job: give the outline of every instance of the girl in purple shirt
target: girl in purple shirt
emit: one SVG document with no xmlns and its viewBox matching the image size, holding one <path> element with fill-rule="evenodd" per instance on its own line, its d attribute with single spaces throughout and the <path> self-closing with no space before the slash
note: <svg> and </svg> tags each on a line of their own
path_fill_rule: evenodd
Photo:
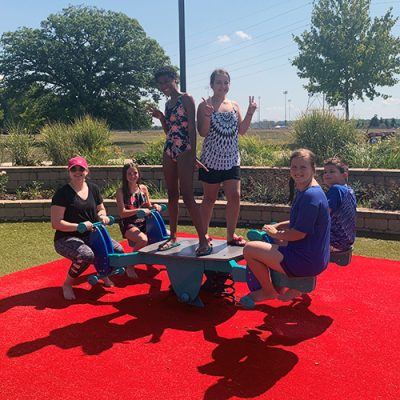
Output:
<svg viewBox="0 0 400 400">
<path fill-rule="evenodd" d="M 307 149 L 300 149 L 293 152 L 290 158 L 290 175 L 296 189 L 296 194 L 291 209 L 290 220 L 273 225 L 264 225 L 263 229 L 277 244 L 252 241 L 247 243 L 244 249 L 244 256 L 249 267 L 260 283 L 261 288 L 243 297 L 240 302 L 245 308 L 253 308 L 255 302 L 278 298 L 282 300 L 288 300 L 302 294 L 294 289 L 289 289 L 285 292 L 279 294 L 274 287 L 270 277 L 269 268 L 293 277 L 315 276 L 323 272 L 329 263 L 330 219 L 329 210 L 326 196 L 314 177 L 315 171 L 315 155 Z"/>
</svg>

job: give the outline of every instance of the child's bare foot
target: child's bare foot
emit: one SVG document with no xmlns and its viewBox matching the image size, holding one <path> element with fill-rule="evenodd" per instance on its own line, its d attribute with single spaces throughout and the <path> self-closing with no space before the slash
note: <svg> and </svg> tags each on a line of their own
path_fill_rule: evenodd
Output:
<svg viewBox="0 0 400 400">
<path fill-rule="evenodd" d="M 135 270 L 134 266 L 128 266 L 130 267 L 126 268 L 126 275 L 131 279 L 137 279 L 138 277 L 138 276 Z"/>
<path fill-rule="evenodd" d="M 260 302 L 262 301 L 275 299 L 278 297 L 278 293 L 274 290 L 273 289 L 270 291 L 265 291 L 264 289 L 260 289 L 249 293 L 249 296 L 256 302 Z"/>
<path fill-rule="evenodd" d="M 63 295 L 65 300 L 74 300 L 76 299 L 72 286 L 69 284 L 64 283 L 63 288 L 62 286 L 63 291 Z"/>
<path fill-rule="evenodd" d="M 292 300 L 297 297 L 302 295 L 303 293 L 300 291 L 296 289 L 288 289 L 286 292 L 278 295 L 278 299 L 282 301 L 287 302 Z"/>
<path fill-rule="evenodd" d="M 111 287 L 115 286 L 113 281 L 110 281 L 112 280 L 108 277 L 104 277 L 103 280 L 104 286 L 107 287 Z"/>
</svg>

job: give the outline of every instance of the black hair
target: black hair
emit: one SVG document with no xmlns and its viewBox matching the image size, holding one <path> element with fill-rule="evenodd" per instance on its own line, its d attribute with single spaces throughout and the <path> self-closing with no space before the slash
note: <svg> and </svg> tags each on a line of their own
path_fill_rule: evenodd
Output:
<svg viewBox="0 0 400 400">
<path fill-rule="evenodd" d="M 158 81 L 158 79 L 163 76 L 167 76 L 169 78 L 178 82 L 179 80 L 179 76 L 176 70 L 176 69 L 171 66 L 164 66 L 160 68 L 154 73 L 154 78 L 157 83 Z"/>
</svg>

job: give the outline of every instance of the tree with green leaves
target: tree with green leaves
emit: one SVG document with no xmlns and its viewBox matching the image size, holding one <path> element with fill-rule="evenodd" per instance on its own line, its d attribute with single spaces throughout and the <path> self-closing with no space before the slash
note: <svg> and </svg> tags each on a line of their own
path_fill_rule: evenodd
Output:
<svg viewBox="0 0 400 400">
<path fill-rule="evenodd" d="M 87 115 L 105 119 L 113 127 L 135 129 L 150 126 L 152 120 L 146 111 L 146 100 L 159 100 L 159 92 L 153 79 L 154 70 L 163 64 L 170 64 L 169 59 L 157 42 L 147 36 L 138 21 L 123 14 L 84 6 L 70 6 L 42 21 L 40 29 L 21 28 L 14 32 L 3 33 L 0 41 L 0 84 L 1 102 L 5 111 L 5 119 L 20 120 L 28 119 L 30 123 L 40 126 L 46 121 L 58 120 L 68 122 L 80 116 Z"/>
<path fill-rule="evenodd" d="M 394 18 L 390 8 L 383 17 L 375 17 L 372 21 L 369 14 L 370 0 L 319 0 L 314 3 L 310 31 L 305 31 L 299 36 L 293 37 L 299 48 L 299 55 L 293 59 L 292 64 L 298 68 L 298 77 L 309 79 L 305 87 L 310 94 L 324 93 L 328 102 L 331 106 L 342 105 L 346 112 L 346 119 L 349 119 L 349 103 L 356 99 L 362 100 L 366 97 L 371 100 L 378 96 L 389 97 L 378 91 L 378 87 L 395 85 L 399 80 L 395 75 L 400 73 L 400 38 L 393 36 L 390 31 L 399 19 Z"/>
</svg>

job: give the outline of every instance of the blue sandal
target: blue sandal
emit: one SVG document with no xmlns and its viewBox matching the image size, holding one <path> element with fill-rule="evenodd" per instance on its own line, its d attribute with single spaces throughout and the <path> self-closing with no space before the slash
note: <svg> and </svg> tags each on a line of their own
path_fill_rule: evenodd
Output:
<svg viewBox="0 0 400 400">
<path fill-rule="evenodd" d="M 212 253 L 213 249 L 212 245 L 209 244 L 206 248 L 201 249 L 200 247 L 195 250 L 195 254 L 197 258 L 198 257 L 206 256 Z"/>
<path fill-rule="evenodd" d="M 165 242 L 159 245 L 158 247 L 158 251 L 166 251 L 176 247 L 180 245 L 180 243 L 176 242 L 172 242 L 170 239 Z"/>
<path fill-rule="evenodd" d="M 248 295 L 245 295 L 247 296 L 244 296 L 240 299 L 239 304 L 245 309 L 250 310 L 254 309 L 256 304 L 255 303 L 253 299 Z"/>
</svg>

